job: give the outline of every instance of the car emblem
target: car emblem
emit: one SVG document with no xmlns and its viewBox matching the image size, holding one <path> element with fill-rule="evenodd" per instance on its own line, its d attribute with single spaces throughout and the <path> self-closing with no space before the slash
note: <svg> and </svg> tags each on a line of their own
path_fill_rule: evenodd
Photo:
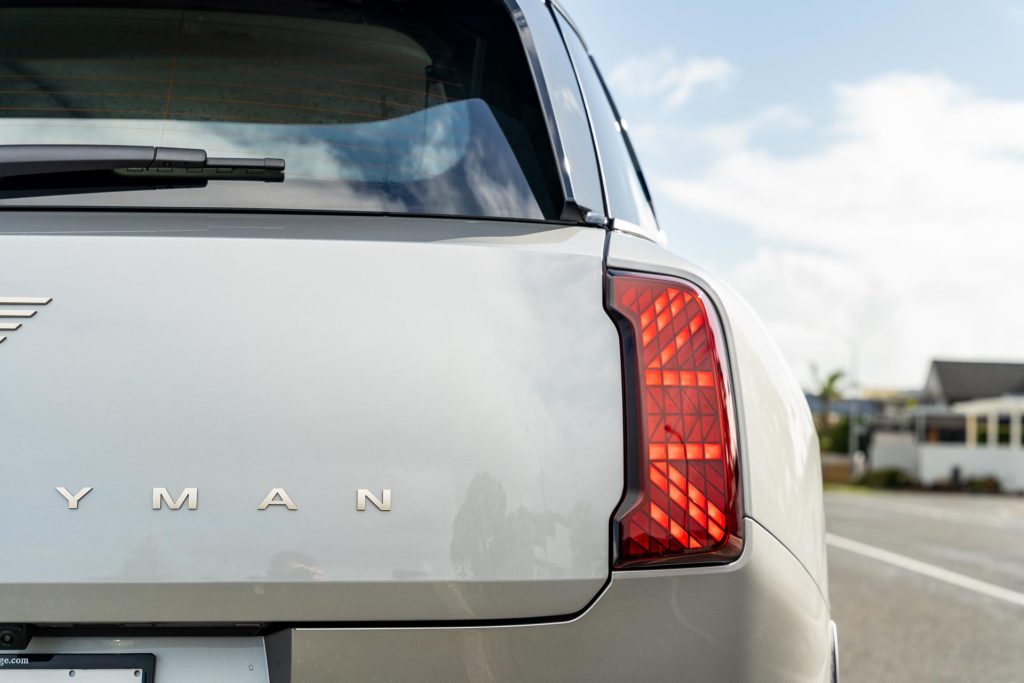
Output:
<svg viewBox="0 0 1024 683">
<path fill-rule="evenodd" d="M 35 316 L 38 311 L 32 306 L 45 306 L 51 302 L 53 298 L 45 297 L 8 297 L 0 296 L 0 344 L 7 340 L 7 333 L 19 331 L 24 321 Z"/>
</svg>

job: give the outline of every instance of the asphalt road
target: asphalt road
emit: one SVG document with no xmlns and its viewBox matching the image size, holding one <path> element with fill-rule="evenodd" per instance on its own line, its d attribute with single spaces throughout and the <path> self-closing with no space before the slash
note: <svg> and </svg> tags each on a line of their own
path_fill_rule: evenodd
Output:
<svg viewBox="0 0 1024 683">
<path fill-rule="evenodd" d="M 826 493 L 830 590 L 833 615 L 839 630 L 841 680 L 847 683 L 866 681 L 1024 681 L 1024 498 L 1015 497 L 917 493 L 887 493 L 832 491 Z"/>
</svg>

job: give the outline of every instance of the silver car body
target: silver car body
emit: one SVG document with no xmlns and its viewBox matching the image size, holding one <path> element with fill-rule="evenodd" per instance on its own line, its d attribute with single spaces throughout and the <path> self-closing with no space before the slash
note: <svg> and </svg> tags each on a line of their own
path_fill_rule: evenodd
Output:
<svg viewBox="0 0 1024 683">
<path fill-rule="evenodd" d="M 38 303 L 1 306 L 34 313 L 0 345 L 0 508 L 8 522 L 0 573 L 0 624 L 31 624 L 38 630 L 27 648 L 7 654 L 148 652 L 158 657 L 156 681 L 523 680 L 827 680 L 834 675 L 817 439 L 802 394 L 756 315 L 732 289 L 667 249 L 661 231 L 600 214 L 600 170 L 577 158 L 561 168 L 567 205 L 591 209 L 572 225 L 472 218 L 245 212 L 49 210 L 46 198 L 0 212 L 0 300 L 32 296 Z M 742 553 L 732 561 L 708 565 L 614 571 L 610 523 L 625 489 L 622 349 L 602 296 L 607 268 L 673 276 L 703 289 L 721 319 L 735 405 L 742 497 Z M 591 136 L 566 117 L 585 116 L 559 88 L 579 88 L 561 31 L 573 30 L 558 8 L 537 0 L 506 3 L 520 29 L 553 130 L 553 145 L 567 158 Z"/>
</svg>

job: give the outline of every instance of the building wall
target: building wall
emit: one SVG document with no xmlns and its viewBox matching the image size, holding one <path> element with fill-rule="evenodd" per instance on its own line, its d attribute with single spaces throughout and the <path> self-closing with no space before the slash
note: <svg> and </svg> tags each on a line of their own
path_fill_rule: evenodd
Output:
<svg viewBox="0 0 1024 683">
<path fill-rule="evenodd" d="M 1004 490 L 1013 491 L 1024 491 L 1024 450 L 1001 447 L 985 447 L 969 448 L 965 445 L 949 444 L 918 444 L 919 478 L 922 484 L 928 485 L 949 479 L 954 466 L 959 466 L 962 479 L 966 479 L 993 476 L 999 479 Z"/>
<path fill-rule="evenodd" d="M 870 467 L 874 470 L 895 468 L 901 470 L 913 478 L 918 478 L 918 445 L 915 441 L 915 435 L 911 432 L 891 432 L 877 431 L 873 433 L 869 449 L 870 457 Z"/>
</svg>

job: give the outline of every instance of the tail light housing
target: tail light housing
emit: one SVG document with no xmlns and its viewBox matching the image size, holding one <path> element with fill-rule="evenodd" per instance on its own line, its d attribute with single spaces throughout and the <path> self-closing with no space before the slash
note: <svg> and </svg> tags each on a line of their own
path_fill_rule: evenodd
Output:
<svg viewBox="0 0 1024 683">
<path fill-rule="evenodd" d="M 732 429 L 732 400 L 721 325 L 705 294 L 692 284 L 675 278 L 620 271 L 609 271 L 608 308 L 619 329 L 622 346 L 626 427 L 627 491 L 612 524 L 616 547 L 616 568 L 730 561 L 742 551 L 740 494 L 736 444 Z"/>
</svg>

